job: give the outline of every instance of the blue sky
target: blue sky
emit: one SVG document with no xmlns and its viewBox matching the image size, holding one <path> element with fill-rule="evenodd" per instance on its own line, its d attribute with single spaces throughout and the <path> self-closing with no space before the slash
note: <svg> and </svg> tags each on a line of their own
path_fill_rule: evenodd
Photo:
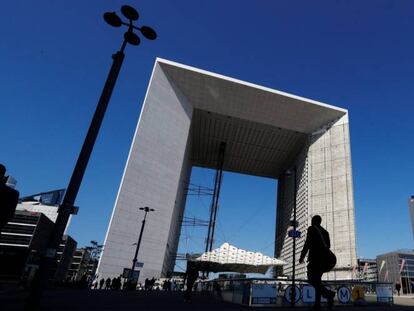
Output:
<svg viewBox="0 0 414 311">
<path fill-rule="evenodd" d="M 22 195 L 66 187 L 111 63 L 111 56 L 121 45 L 123 30 L 108 27 L 103 21 L 102 14 L 107 11 L 118 11 L 122 4 L 134 5 L 141 13 L 139 23 L 153 26 L 160 35 L 156 41 L 143 40 L 139 47 L 128 46 L 125 61 L 76 202 L 81 210 L 71 223 L 70 232 L 81 246 L 93 239 L 103 241 L 155 57 L 161 57 L 349 109 L 356 213 L 358 255 L 367 257 L 400 248 L 414 248 L 407 206 L 408 197 L 414 193 L 413 133 L 414 71 L 414 3 L 410 1 L 344 1 L 252 1 L 242 0 L 178 1 L 159 0 L 137 1 L 3 1 L 2 6 L 0 53 L 0 134 L 1 140 L 0 159 L 18 181 L 18 188 Z M 226 173 L 222 193 L 218 238 L 272 255 L 274 235 L 275 181 Z M 209 205 L 209 198 L 191 198 L 187 212 L 202 217 Z M 212 174 L 205 170 L 195 170 L 193 182 L 210 180 L 213 185 Z M 255 224 L 256 229 L 247 231 L 246 221 Z M 253 205 L 262 207 L 258 214 L 251 210 Z M 233 219 L 236 210 L 240 218 Z"/>
</svg>

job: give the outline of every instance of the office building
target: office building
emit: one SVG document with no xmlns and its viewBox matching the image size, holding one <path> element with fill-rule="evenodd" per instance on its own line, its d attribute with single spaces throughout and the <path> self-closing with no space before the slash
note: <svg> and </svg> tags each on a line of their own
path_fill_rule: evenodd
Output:
<svg viewBox="0 0 414 311">
<path fill-rule="evenodd" d="M 414 293 L 414 250 L 398 250 L 386 254 L 378 255 L 376 259 L 377 263 L 378 273 L 378 282 L 391 282 L 395 284 L 400 283 L 401 284 L 403 293 Z"/>
<path fill-rule="evenodd" d="M 60 244 L 56 251 L 55 264 L 52 270 L 50 279 L 56 282 L 63 282 L 67 280 L 69 271 L 75 251 L 76 251 L 77 243 L 73 238 L 67 235 L 64 235 Z"/>
<path fill-rule="evenodd" d="M 63 199 L 65 189 L 60 189 L 47 192 L 44 192 L 20 198 L 16 210 L 25 210 L 31 212 L 37 212 L 42 213 L 46 216 L 52 221 L 55 222 L 58 215 L 58 209 Z"/>
<path fill-rule="evenodd" d="M 68 277 L 73 281 L 78 281 L 85 275 L 88 279 L 94 276 L 97 268 L 98 260 L 92 257 L 90 251 L 85 248 L 77 248 L 73 256 L 72 262 L 69 270 Z"/>
<path fill-rule="evenodd" d="M 377 282 L 378 278 L 377 274 L 378 274 L 377 268 L 377 264 L 376 259 L 359 258 L 358 261 L 357 275 L 357 279 L 367 282 Z"/>
<path fill-rule="evenodd" d="M 42 213 L 16 210 L 14 216 L 2 230 L 0 237 L 0 256 L 2 260 L 0 267 L 0 279 L 4 281 L 17 282 L 21 279 L 30 281 L 38 267 L 40 255 L 45 252 L 49 238 L 53 228 L 53 222 Z M 73 253 L 76 248 L 76 242 L 69 236 L 64 236 L 61 244 L 58 249 L 51 273 L 49 277 L 51 281 L 58 282 L 64 282 L 72 259 Z"/>
<path fill-rule="evenodd" d="M 13 217 L 1 231 L 0 238 L 0 255 L 1 259 L 0 272 L 0 280 L 14 282 L 18 282 L 23 276 L 25 272 L 27 276 L 32 276 L 39 260 L 39 254 L 44 252 L 47 246 L 47 242 L 53 228 L 53 222 L 41 213 L 22 211 L 16 211 Z"/>
</svg>

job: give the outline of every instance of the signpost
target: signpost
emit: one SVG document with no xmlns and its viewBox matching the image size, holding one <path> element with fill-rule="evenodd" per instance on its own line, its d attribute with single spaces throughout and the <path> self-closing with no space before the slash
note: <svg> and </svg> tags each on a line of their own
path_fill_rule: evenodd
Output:
<svg viewBox="0 0 414 311">
<path fill-rule="evenodd" d="M 140 271 L 138 270 L 134 270 L 131 275 L 131 270 L 130 268 L 124 268 L 122 275 L 122 277 L 127 279 L 129 278 L 136 282 L 137 282 L 139 277 Z M 130 278 L 130 274 L 131 276 Z"/>
<path fill-rule="evenodd" d="M 296 220 L 290 220 L 290 226 L 294 227 L 298 227 L 299 226 L 299 222 Z"/>
<path fill-rule="evenodd" d="M 143 262 L 137 262 L 136 261 L 135 268 L 143 268 L 144 264 Z"/>
<path fill-rule="evenodd" d="M 288 236 L 294 238 L 299 238 L 301 235 L 301 231 L 297 230 L 292 230 L 294 229 L 288 231 Z"/>
</svg>

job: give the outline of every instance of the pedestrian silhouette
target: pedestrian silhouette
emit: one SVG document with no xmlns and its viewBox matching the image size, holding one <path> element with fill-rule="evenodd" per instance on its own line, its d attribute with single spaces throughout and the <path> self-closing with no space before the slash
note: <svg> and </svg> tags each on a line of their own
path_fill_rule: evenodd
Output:
<svg viewBox="0 0 414 311">
<path fill-rule="evenodd" d="M 395 287 L 397 291 L 398 295 L 399 296 L 400 296 L 401 284 L 400 283 L 396 283 Z"/>
<path fill-rule="evenodd" d="M 102 289 L 105 282 L 105 280 L 103 277 L 99 282 L 99 289 L 101 290 Z"/>
<path fill-rule="evenodd" d="M 321 296 L 325 297 L 328 301 L 328 308 L 332 309 L 335 292 L 329 290 L 323 286 L 321 280 L 323 273 L 332 270 L 336 263 L 336 257 L 330 250 L 330 242 L 329 233 L 321 226 L 322 218 L 318 214 L 312 217 L 311 225 L 307 231 L 307 235 L 305 243 L 300 256 L 299 263 L 303 263 L 304 259 L 309 251 L 307 269 L 308 281 L 315 289 L 315 303 L 312 310 L 316 311 L 320 310 L 320 304 Z"/>
<path fill-rule="evenodd" d="M 18 202 L 19 196 L 19 192 L 6 185 L 7 178 L 9 177 L 5 176 L 6 171 L 6 167 L 2 164 L 0 164 L 0 232 L 6 224 L 10 221 L 13 216 Z"/>
<path fill-rule="evenodd" d="M 279 294 L 283 292 L 283 285 L 280 281 L 278 284 L 278 286 L 277 290 Z"/>
<path fill-rule="evenodd" d="M 186 278 L 186 284 L 187 286 L 184 295 L 184 301 L 188 303 L 191 299 L 192 289 L 196 280 L 197 280 L 198 276 L 198 270 L 195 265 L 192 261 L 187 261 Z"/>
<path fill-rule="evenodd" d="M 116 280 L 116 290 L 120 290 L 122 285 L 121 278 L 121 276 L 119 276 Z"/>
<path fill-rule="evenodd" d="M 111 279 L 108 277 L 105 282 L 105 289 L 111 289 Z"/>
<path fill-rule="evenodd" d="M 112 278 L 111 289 L 114 289 L 112 290 L 116 289 L 116 284 L 117 280 L 114 276 L 113 280 Z"/>
</svg>

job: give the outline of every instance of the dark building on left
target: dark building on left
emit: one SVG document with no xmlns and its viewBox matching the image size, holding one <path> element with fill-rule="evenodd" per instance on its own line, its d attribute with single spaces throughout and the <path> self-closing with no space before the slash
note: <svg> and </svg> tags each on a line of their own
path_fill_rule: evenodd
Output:
<svg viewBox="0 0 414 311">
<path fill-rule="evenodd" d="M 13 217 L 1 231 L 0 236 L 0 282 L 5 283 L 21 283 L 24 285 L 30 282 L 38 266 L 40 256 L 46 249 L 48 240 L 52 231 L 55 219 L 54 212 L 57 216 L 57 210 L 64 190 L 59 190 L 42 193 L 20 199 L 17 209 Z M 65 235 L 62 240 L 56 255 L 56 261 L 49 277 L 52 282 L 63 282 L 67 276 L 77 244 L 75 240 L 69 236 Z"/>
</svg>

